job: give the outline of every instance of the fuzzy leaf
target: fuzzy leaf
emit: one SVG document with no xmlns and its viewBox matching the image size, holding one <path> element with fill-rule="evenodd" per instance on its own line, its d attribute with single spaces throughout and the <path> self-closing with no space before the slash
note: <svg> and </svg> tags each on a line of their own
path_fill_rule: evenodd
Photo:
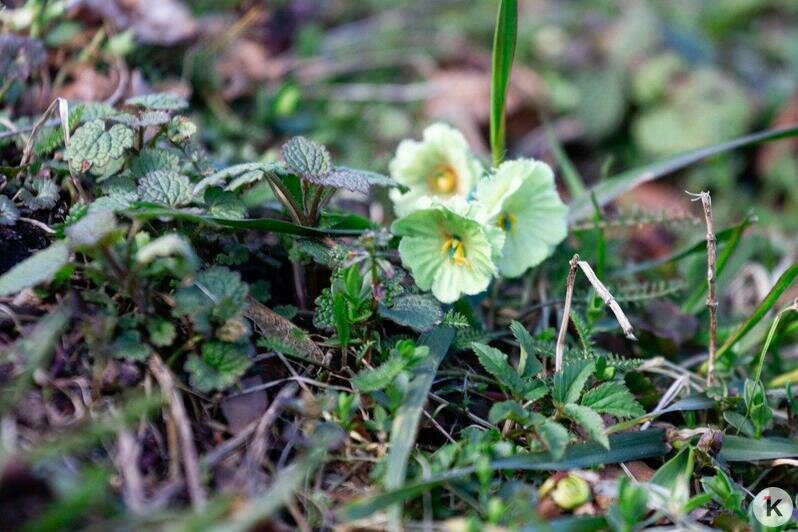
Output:
<svg viewBox="0 0 798 532">
<path fill-rule="evenodd" d="M 396 297 L 392 306 L 388 307 L 380 303 L 379 314 L 383 317 L 389 319 L 397 324 L 409 327 L 417 331 L 422 332 L 429 330 L 436 325 L 440 323 L 443 317 L 443 313 L 439 305 L 433 298 L 422 295 L 411 294 Z"/>
<path fill-rule="evenodd" d="M 14 225 L 18 220 L 20 216 L 18 209 L 11 199 L 4 195 L 0 195 L 0 225 Z"/>
<path fill-rule="evenodd" d="M 232 192 L 223 190 L 218 187 L 212 187 L 207 189 L 204 195 L 204 199 L 207 205 L 208 212 L 212 217 L 227 219 L 241 219 L 245 218 L 247 214 L 247 210 L 246 206 L 236 194 Z"/>
<path fill-rule="evenodd" d="M 506 355 L 497 349 L 484 344 L 474 342 L 471 345 L 481 364 L 490 374 L 496 378 L 500 386 L 508 389 L 515 395 L 521 395 L 524 390 L 524 385 L 516 371 L 510 365 Z"/>
<path fill-rule="evenodd" d="M 188 177 L 173 171 L 165 170 L 157 170 L 147 174 L 140 182 L 138 188 L 138 193 L 141 200 L 168 206 L 173 207 L 185 205 L 191 201 L 192 197 L 192 188 L 191 183 Z"/>
<path fill-rule="evenodd" d="M 52 180 L 38 177 L 31 180 L 28 184 L 28 188 L 23 189 L 20 194 L 20 199 L 29 209 L 34 210 L 52 209 L 56 204 L 59 198 L 59 188 Z"/>
<path fill-rule="evenodd" d="M 198 129 L 195 123 L 183 116 L 174 116 L 167 127 L 166 134 L 170 141 L 179 145 L 187 142 L 191 137 L 195 135 Z"/>
<path fill-rule="evenodd" d="M 609 450 L 609 442 L 604 423 L 600 415 L 595 411 L 588 407 L 572 403 L 564 404 L 564 413 L 573 421 L 585 428 L 590 437 Z"/>
<path fill-rule="evenodd" d="M 160 148 L 147 148 L 140 153 L 132 162 L 130 166 L 130 171 L 133 176 L 142 177 L 156 170 L 166 170 L 177 171 L 180 166 L 180 160 L 178 155 L 168 150 Z"/>
<path fill-rule="evenodd" d="M 184 109 L 188 107 L 188 102 L 182 97 L 172 93 L 167 93 L 155 93 L 129 98 L 125 101 L 125 105 L 141 107 L 152 110 L 173 111 Z"/>
<path fill-rule="evenodd" d="M 98 211 L 89 213 L 76 222 L 65 229 L 65 233 L 68 238 L 71 245 L 78 246 L 91 246 L 95 245 L 107 235 L 116 228 L 116 221 L 113 212 L 109 211 Z"/>
<path fill-rule="evenodd" d="M 632 394 L 625 385 L 619 382 L 608 382 L 586 392 L 582 398 L 581 404 L 589 407 L 598 412 L 612 415 L 619 418 L 635 417 L 642 416 L 645 412 L 641 405 L 637 402 Z"/>
<path fill-rule="evenodd" d="M 366 392 L 370 392 L 383 389 L 389 385 L 393 380 L 397 376 L 404 370 L 409 361 L 399 356 L 394 356 L 375 368 L 363 370 L 356 375 L 353 380 L 356 387 L 361 391 Z"/>
<path fill-rule="evenodd" d="M 574 403 L 578 400 L 587 381 L 594 369 L 595 363 L 591 361 L 581 360 L 575 360 L 565 363 L 561 371 L 555 374 L 553 378 L 553 385 L 552 398 L 557 402 L 563 404 L 570 403 Z"/>
<path fill-rule="evenodd" d="M 127 125 L 127 126 L 139 128 L 165 124 L 170 121 L 170 116 L 167 112 L 159 110 L 154 110 L 150 111 L 146 111 L 137 116 L 130 113 L 120 113 L 109 117 L 110 121 L 116 122 Z"/>
<path fill-rule="evenodd" d="M 332 167 L 329 153 L 325 147 L 304 137 L 297 136 L 291 139 L 283 145 L 281 150 L 282 156 L 289 169 L 303 177 L 315 176 L 316 177 L 324 176 L 330 172 Z"/>
<path fill-rule="evenodd" d="M 185 363 L 184 368 L 189 374 L 190 383 L 193 387 L 202 392 L 209 392 L 217 390 L 223 390 L 231 386 L 245 373 L 252 363 L 245 346 L 238 344 L 216 341 L 209 341 L 202 345 L 201 356 L 191 355 Z"/>
<path fill-rule="evenodd" d="M 65 157 L 69 162 L 71 168 L 78 172 L 86 172 L 90 169 L 97 174 L 102 173 L 111 162 L 120 159 L 124 154 L 125 150 L 133 147 L 133 131 L 125 125 L 116 124 L 106 131 L 104 121 L 100 119 L 95 119 L 83 125 L 76 130 L 65 152 Z"/>
<path fill-rule="evenodd" d="M 0 276 L 0 296 L 6 296 L 51 280 L 56 274 L 69 261 L 69 249 L 65 241 L 57 241 L 47 248 L 39 251 L 16 265 Z"/>
</svg>

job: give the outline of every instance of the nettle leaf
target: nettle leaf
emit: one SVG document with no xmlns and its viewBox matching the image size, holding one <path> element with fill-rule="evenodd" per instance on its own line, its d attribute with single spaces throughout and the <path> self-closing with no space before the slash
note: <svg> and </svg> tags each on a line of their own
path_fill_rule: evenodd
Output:
<svg viewBox="0 0 798 532">
<path fill-rule="evenodd" d="M 173 111 L 181 110 L 188 107 L 188 102 L 181 96 L 171 93 L 155 93 L 128 98 L 125 102 L 126 105 L 140 107 L 152 110 Z"/>
<path fill-rule="evenodd" d="M 170 116 L 168 112 L 157 110 L 146 111 L 138 115 L 130 113 L 119 113 L 109 117 L 110 121 L 121 123 L 131 127 L 139 128 L 167 124 L 170 120 Z"/>
<path fill-rule="evenodd" d="M 204 200 L 207 206 L 207 210 L 210 215 L 218 218 L 233 219 L 242 219 L 246 217 L 247 213 L 247 208 L 239 196 L 232 192 L 223 190 L 218 187 L 212 187 L 207 189 L 204 195 Z"/>
<path fill-rule="evenodd" d="M 65 233 L 69 240 L 70 244 L 77 246 L 91 246 L 95 245 L 107 235 L 116 229 L 116 220 L 112 211 L 97 211 L 95 212 L 90 212 L 76 222 L 65 229 Z"/>
<path fill-rule="evenodd" d="M 597 412 L 602 413 L 609 414 L 619 418 L 636 417 L 642 416 L 645 412 L 641 405 L 636 401 L 633 395 L 623 383 L 617 382 L 608 382 L 586 392 L 582 398 L 581 404 L 589 407 Z"/>
<path fill-rule="evenodd" d="M 564 404 L 563 411 L 567 417 L 581 426 L 585 429 L 590 437 L 606 448 L 609 448 L 609 442 L 604 423 L 600 415 L 595 411 L 588 407 L 572 403 Z"/>
<path fill-rule="evenodd" d="M 553 378 L 553 386 L 552 397 L 556 402 L 564 404 L 569 403 L 574 403 L 578 400 L 585 385 L 588 379 L 593 372 L 596 364 L 592 361 L 580 360 L 565 362 L 561 371 L 555 374 Z"/>
<path fill-rule="evenodd" d="M 52 209 L 56 204 L 59 198 L 59 187 L 50 179 L 40 177 L 36 177 L 27 184 L 27 188 L 23 189 L 20 193 L 20 199 L 29 209 L 34 210 Z"/>
<path fill-rule="evenodd" d="M 385 362 L 375 368 L 363 370 L 354 377 L 353 382 L 360 391 L 366 392 L 370 392 L 386 388 L 407 366 L 409 361 L 399 356 L 393 356 Z"/>
<path fill-rule="evenodd" d="M 211 332 L 210 322 L 213 318 L 216 323 L 223 323 L 244 311 L 248 293 L 248 286 L 241 279 L 238 273 L 221 266 L 215 266 L 198 274 L 194 282 L 191 286 L 180 288 L 175 294 L 176 306 L 173 312 L 176 316 L 187 315 L 191 317 L 198 329 L 204 332 Z"/>
<path fill-rule="evenodd" d="M 379 314 L 383 317 L 388 319 L 400 325 L 408 327 L 420 332 L 425 332 L 441 322 L 443 315 L 442 309 L 434 298 L 424 295 L 409 294 L 396 297 L 393 303 L 390 307 L 380 304 L 379 309 Z"/>
<path fill-rule="evenodd" d="M 20 214 L 18 209 L 11 199 L 4 195 L 0 195 L 0 225 L 13 225 L 18 221 Z"/>
<path fill-rule="evenodd" d="M 26 259 L 18 263 L 0 277 L 0 296 L 12 295 L 24 289 L 52 280 L 56 274 L 69 261 L 69 247 L 65 241 L 57 241 L 47 248 L 39 251 Z"/>
<path fill-rule="evenodd" d="M 141 334 L 135 330 L 124 330 L 117 338 L 114 342 L 111 347 L 113 355 L 116 358 L 132 361 L 144 361 L 150 356 L 151 352 L 149 345 L 142 341 Z"/>
<path fill-rule="evenodd" d="M 177 154 L 165 149 L 159 148 L 146 148 L 138 156 L 134 158 L 130 165 L 130 171 L 133 176 L 145 176 L 151 172 L 158 170 L 166 170 L 177 171 L 180 167 L 180 159 Z"/>
<path fill-rule="evenodd" d="M 201 196 L 207 188 L 214 186 L 223 186 L 227 184 L 228 180 L 234 179 L 226 188 L 232 190 L 242 184 L 260 180 L 266 172 L 284 173 L 286 170 L 282 163 L 259 163 L 244 163 L 228 167 L 218 171 L 204 178 L 194 186 L 194 196 Z M 235 187 L 233 183 L 238 183 Z"/>
<path fill-rule="evenodd" d="M 189 374 L 190 383 L 196 389 L 202 392 L 208 392 L 225 389 L 236 383 L 246 372 L 252 363 L 249 353 L 248 345 L 237 344 L 217 341 L 210 341 L 203 344 L 201 351 L 201 356 L 191 355 L 185 363 L 184 368 Z"/>
<path fill-rule="evenodd" d="M 188 204 L 192 198 L 192 186 L 188 177 L 171 170 L 157 170 L 149 173 L 139 182 L 138 189 L 138 194 L 141 200 L 168 206 L 175 207 Z"/>
<path fill-rule="evenodd" d="M 534 354 L 535 350 L 534 340 L 530 334 L 520 322 L 512 321 L 510 325 L 510 329 L 520 346 L 520 359 L 518 373 L 523 377 L 531 377 L 538 374 L 543 369 L 543 365 Z"/>
<path fill-rule="evenodd" d="M 325 147 L 304 137 L 298 136 L 291 139 L 284 144 L 281 149 L 282 157 L 289 169 L 303 177 L 308 177 L 313 176 L 318 177 L 326 175 L 331 171 L 332 167 L 331 161 L 329 153 Z"/>
<path fill-rule="evenodd" d="M 115 124 L 109 130 L 105 130 L 105 122 L 100 119 L 95 119 L 79 127 L 72 136 L 70 143 L 65 152 L 65 157 L 69 162 L 71 168 L 78 172 L 86 172 L 91 169 L 95 174 L 103 173 L 108 165 L 116 160 L 121 159 L 127 149 L 132 148 L 134 138 L 133 131 L 125 125 Z"/>
<path fill-rule="evenodd" d="M 169 123 L 166 130 L 166 134 L 170 141 L 176 144 L 180 145 L 186 142 L 197 133 L 198 129 L 195 123 L 183 116 L 175 116 Z"/>
<path fill-rule="evenodd" d="M 328 173 L 321 175 L 312 174 L 303 176 L 309 181 L 315 184 L 337 188 L 341 188 L 356 192 L 367 193 L 371 185 L 384 186 L 396 186 L 396 184 L 391 178 L 377 173 L 345 167 L 335 167 Z"/>
<path fill-rule="evenodd" d="M 475 342 L 470 345 L 477 356 L 480 363 L 491 375 L 495 377 L 502 388 L 508 388 L 513 394 L 522 395 L 525 387 L 520 377 L 510 365 L 508 361 L 507 355 L 497 349 L 481 343 Z"/>
</svg>

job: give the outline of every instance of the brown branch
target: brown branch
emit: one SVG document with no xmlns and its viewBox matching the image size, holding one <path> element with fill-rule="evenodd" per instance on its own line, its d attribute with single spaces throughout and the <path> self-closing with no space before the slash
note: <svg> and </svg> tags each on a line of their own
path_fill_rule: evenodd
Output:
<svg viewBox="0 0 798 532">
<path fill-rule="evenodd" d="M 579 255 L 575 253 L 570 262 L 570 268 L 567 280 L 567 286 L 562 318 L 556 345 L 555 368 L 555 372 L 559 372 L 562 369 L 565 343 L 565 339 L 570 317 L 570 311 L 572 302 L 573 290 L 577 268 L 579 260 Z"/>
<path fill-rule="evenodd" d="M 202 510 L 206 504 L 206 495 L 200 479 L 198 458 L 191 427 L 182 398 L 177 390 L 172 374 L 163 362 L 159 355 L 153 354 L 149 361 L 149 367 L 158 382 L 169 405 L 171 416 L 177 428 L 184 468 L 184 473 L 192 505 L 195 510 Z"/>
<path fill-rule="evenodd" d="M 714 231 L 713 219 L 710 194 L 706 190 L 697 194 L 686 192 L 693 197 L 692 201 L 701 200 L 705 217 L 707 232 L 706 236 L 707 244 L 707 280 L 708 292 L 706 301 L 709 313 L 710 326 L 709 354 L 706 381 L 707 386 L 712 385 L 714 378 L 717 345 L 717 309 L 718 305 L 716 293 L 716 239 Z"/>
</svg>

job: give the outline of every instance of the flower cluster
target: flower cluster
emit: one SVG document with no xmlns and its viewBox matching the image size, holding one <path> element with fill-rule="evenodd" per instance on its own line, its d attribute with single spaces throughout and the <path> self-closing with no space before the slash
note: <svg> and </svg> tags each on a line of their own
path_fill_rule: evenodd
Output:
<svg viewBox="0 0 798 532">
<path fill-rule="evenodd" d="M 493 276 L 517 277 L 549 256 L 567 234 L 567 208 L 559 198 L 551 168 L 543 162 L 527 159 L 508 161 L 488 173 L 470 149 L 461 133 L 445 124 L 435 124 L 424 130 L 423 141 L 403 140 L 390 166 L 392 177 L 407 189 L 403 192 L 394 190 L 391 196 L 398 219 L 392 226 L 392 231 L 402 238 L 398 247 L 402 262 L 412 273 L 417 285 L 422 289 L 432 291 L 436 298 L 445 303 L 456 301 L 462 294 L 473 295 L 486 290 Z"/>
</svg>

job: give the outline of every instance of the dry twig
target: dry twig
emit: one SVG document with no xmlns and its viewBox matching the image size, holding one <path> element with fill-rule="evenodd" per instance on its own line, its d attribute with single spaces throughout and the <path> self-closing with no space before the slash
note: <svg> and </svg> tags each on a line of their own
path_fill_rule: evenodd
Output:
<svg viewBox="0 0 798 532">
<path fill-rule="evenodd" d="M 708 361 L 706 383 L 708 386 L 712 385 L 714 377 L 715 365 L 717 333 L 717 310 L 718 304 L 716 294 L 716 239 L 713 224 L 713 219 L 710 194 L 706 190 L 696 194 L 688 192 L 686 193 L 694 197 L 692 201 L 701 200 L 705 217 L 707 232 L 706 236 L 707 242 L 707 284 L 708 288 L 707 299 L 707 305 L 709 313 L 710 323 L 709 356 Z"/>
<path fill-rule="evenodd" d="M 570 317 L 570 311 L 572 302 L 573 290 L 575 280 L 577 265 L 579 261 L 579 255 L 575 253 L 570 262 L 570 268 L 567 280 L 567 286 L 562 318 L 556 345 L 555 366 L 555 372 L 559 372 L 562 369 L 566 334 Z"/>
</svg>

